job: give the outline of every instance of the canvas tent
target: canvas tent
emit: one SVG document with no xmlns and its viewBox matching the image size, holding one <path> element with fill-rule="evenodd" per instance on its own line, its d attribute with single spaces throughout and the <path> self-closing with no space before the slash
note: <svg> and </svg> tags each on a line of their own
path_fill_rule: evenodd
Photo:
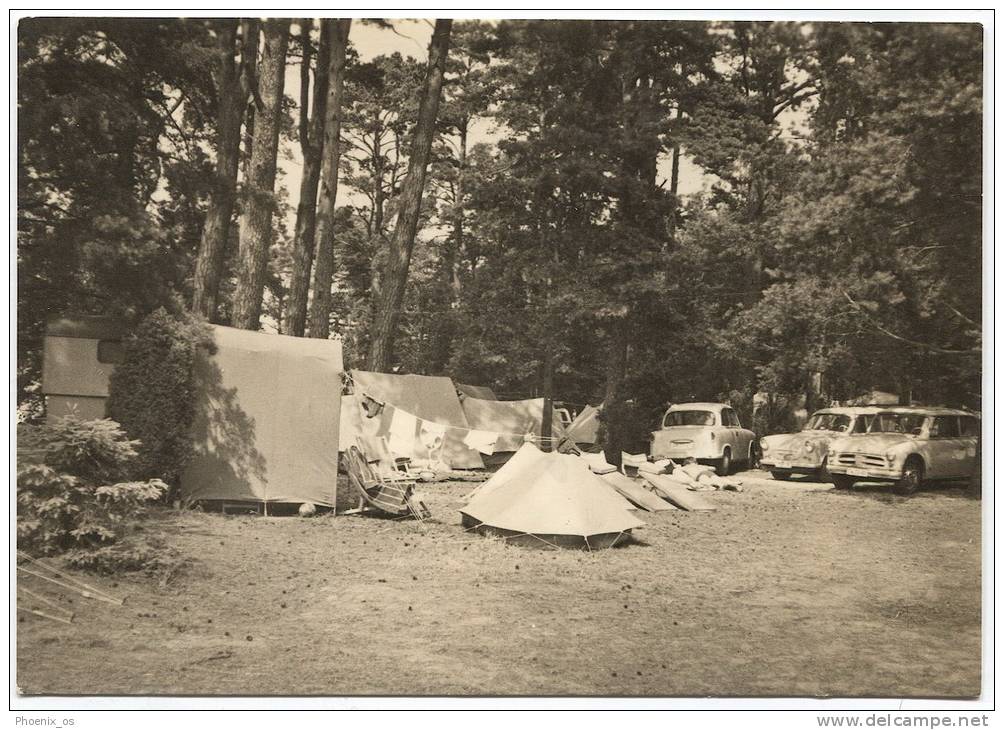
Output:
<svg viewBox="0 0 1004 730">
<path fill-rule="evenodd" d="M 492 389 L 486 386 L 477 386 L 460 383 L 456 383 L 456 389 L 464 396 L 468 396 L 485 400 L 498 400 Z"/>
<path fill-rule="evenodd" d="M 291 337 L 213 326 L 216 353 L 202 352 L 196 362 L 196 415 L 193 430 L 195 455 L 182 477 L 181 488 L 183 496 L 190 499 L 275 503 L 310 503 L 331 507 L 335 505 L 342 376 L 342 350 L 340 341 Z"/>
<path fill-rule="evenodd" d="M 495 447 L 495 452 L 516 452 L 523 444 L 525 434 L 532 434 L 539 444 L 543 431 L 543 424 L 546 401 L 542 398 L 508 401 L 486 400 L 467 396 L 461 402 L 463 409 L 471 428 L 499 433 L 499 438 Z M 552 416 L 552 437 L 560 438 L 563 432 L 559 418 Z"/>
<path fill-rule="evenodd" d="M 600 423 L 598 417 L 600 409 L 587 404 L 565 430 L 565 440 L 571 443 L 589 445 L 598 443 L 598 433 Z"/>
<path fill-rule="evenodd" d="M 631 513 L 632 505 L 591 472 L 584 461 L 574 456 L 541 451 L 531 444 L 525 444 L 492 478 L 485 482 L 461 511 L 463 526 L 502 536 L 508 540 L 526 545 L 580 547 L 595 549 L 610 547 L 624 539 L 632 529 L 644 524 Z"/>
<path fill-rule="evenodd" d="M 460 469 L 483 468 L 484 464 L 478 452 L 467 446 L 464 442 L 470 428 L 452 380 L 447 377 L 391 374 L 352 370 L 350 374 L 353 382 L 354 394 L 349 402 L 353 403 L 353 414 L 345 419 L 346 426 L 354 428 L 352 436 L 342 437 L 340 446 L 343 450 L 354 443 L 355 436 L 360 434 L 366 437 L 384 437 L 389 436 L 395 409 L 419 418 L 424 422 L 446 426 L 441 448 L 431 454 L 422 435 L 420 424 L 416 429 L 412 453 L 403 455 L 440 460 L 452 468 Z M 367 418 L 360 406 L 363 395 L 386 405 L 375 418 Z"/>
</svg>

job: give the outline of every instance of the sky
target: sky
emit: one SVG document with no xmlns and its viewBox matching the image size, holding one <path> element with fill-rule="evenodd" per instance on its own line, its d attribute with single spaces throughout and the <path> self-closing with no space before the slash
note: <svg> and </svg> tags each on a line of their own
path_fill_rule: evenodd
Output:
<svg viewBox="0 0 1004 730">
<path fill-rule="evenodd" d="M 395 30 L 389 30 L 357 20 L 353 21 L 348 40 L 358 53 L 362 61 L 368 61 L 379 55 L 388 55 L 396 52 L 422 61 L 426 60 L 433 29 L 433 20 L 424 20 L 391 19 Z M 283 223 L 291 234 L 295 225 L 295 203 L 299 197 L 302 158 L 298 144 L 286 141 L 280 154 L 278 183 L 288 190 L 293 209 Z M 710 184 L 712 179 L 683 154 L 680 165 L 679 193 L 683 195 L 699 192 Z M 298 100 L 300 86 L 299 65 L 287 66 L 285 82 L 285 95 Z M 490 124 L 481 124 L 473 130 L 469 143 L 490 142 L 499 137 Z M 335 205 L 361 204 L 361 195 L 340 184 Z M 659 162 L 658 175 L 660 180 L 670 178 L 671 162 L 667 156 Z"/>
</svg>

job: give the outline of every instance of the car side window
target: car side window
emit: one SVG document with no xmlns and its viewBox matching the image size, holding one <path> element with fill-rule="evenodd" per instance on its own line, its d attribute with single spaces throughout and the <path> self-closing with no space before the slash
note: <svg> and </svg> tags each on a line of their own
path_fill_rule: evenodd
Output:
<svg viewBox="0 0 1004 730">
<path fill-rule="evenodd" d="M 722 422 L 724 426 L 730 428 L 738 426 L 738 420 L 733 410 L 731 409 L 722 409 Z"/>
<path fill-rule="evenodd" d="M 960 417 L 961 427 L 961 435 L 965 437 L 980 437 L 980 423 L 979 419 L 971 417 Z"/>
<path fill-rule="evenodd" d="M 930 431 L 931 438 L 957 438 L 960 434 L 958 417 L 952 416 L 942 416 L 934 418 Z"/>
</svg>

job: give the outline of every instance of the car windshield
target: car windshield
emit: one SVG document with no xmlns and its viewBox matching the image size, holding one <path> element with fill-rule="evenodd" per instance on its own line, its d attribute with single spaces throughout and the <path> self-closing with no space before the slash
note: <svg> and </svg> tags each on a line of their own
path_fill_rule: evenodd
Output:
<svg viewBox="0 0 1004 730">
<path fill-rule="evenodd" d="M 893 433 L 908 434 L 919 433 L 926 417 L 922 414 L 880 413 L 871 417 L 868 422 L 867 433 Z"/>
<path fill-rule="evenodd" d="M 691 426 L 710 426 L 714 425 L 714 415 L 712 411 L 696 410 L 680 410 L 667 413 L 664 422 L 664 427 Z"/>
<path fill-rule="evenodd" d="M 843 432 L 847 430 L 851 422 L 851 417 L 845 414 L 825 413 L 818 413 L 813 415 L 803 428 L 806 431 L 832 431 Z"/>
</svg>

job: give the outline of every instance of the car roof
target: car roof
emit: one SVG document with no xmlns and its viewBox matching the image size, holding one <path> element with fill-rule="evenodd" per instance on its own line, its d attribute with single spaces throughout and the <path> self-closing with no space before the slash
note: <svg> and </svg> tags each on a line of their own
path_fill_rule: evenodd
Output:
<svg viewBox="0 0 1004 730">
<path fill-rule="evenodd" d="M 731 406 L 722 403 L 702 402 L 692 402 L 688 403 L 680 403 L 671 405 L 669 410 L 698 409 L 704 409 L 719 410 L 723 408 L 730 408 Z"/>
<path fill-rule="evenodd" d="M 886 413 L 891 413 L 939 416 L 975 416 L 975 414 L 964 410 L 941 407 L 911 406 L 889 406 L 877 408 L 875 412 Z"/>
<path fill-rule="evenodd" d="M 888 407 L 874 406 L 835 406 L 818 409 L 811 415 L 826 414 L 868 415 L 889 410 Z"/>
</svg>

